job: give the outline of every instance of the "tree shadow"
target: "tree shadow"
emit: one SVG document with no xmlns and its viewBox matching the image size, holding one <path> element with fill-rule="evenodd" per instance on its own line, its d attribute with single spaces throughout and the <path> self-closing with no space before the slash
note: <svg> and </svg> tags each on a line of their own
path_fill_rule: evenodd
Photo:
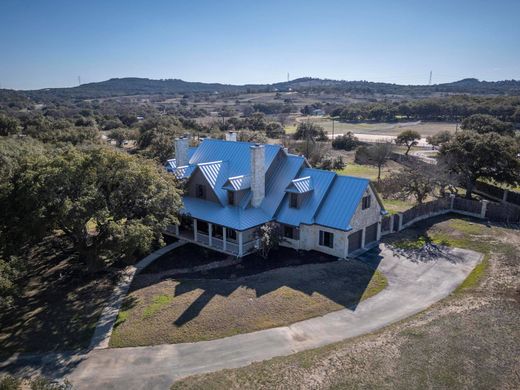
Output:
<svg viewBox="0 0 520 390">
<path fill-rule="evenodd" d="M 254 291 L 257 299 L 284 287 L 309 295 L 318 294 L 348 309 L 354 311 L 357 307 L 383 257 L 380 255 L 380 250 L 377 248 L 357 259 L 339 260 L 332 262 L 325 267 L 321 263 L 316 263 L 272 269 L 264 272 L 253 274 L 246 274 L 237 278 L 233 271 L 237 272 L 237 265 L 226 271 L 230 278 L 225 279 L 212 277 L 211 273 L 193 275 L 189 278 L 178 279 L 178 283 L 175 287 L 174 295 L 178 297 L 198 290 L 202 292 L 181 314 L 173 323 L 177 326 L 181 326 L 196 318 L 215 296 L 228 297 L 238 289 L 243 288 Z M 313 254 L 307 251 L 305 255 L 308 261 Z M 221 277 L 226 272 L 221 269 L 216 274 Z M 290 250 L 293 256 L 297 254 L 295 250 Z M 256 262 L 256 258 L 250 258 L 249 261 Z M 247 256 L 243 261 L 248 262 Z M 291 253 L 284 250 L 285 254 Z"/>
<path fill-rule="evenodd" d="M 8 357 L 15 353 L 49 353 L 51 357 L 54 351 L 67 351 L 70 355 L 82 353 L 88 345 L 105 302 L 112 292 L 115 275 L 87 275 L 75 259 L 70 247 L 66 242 L 58 237 L 48 237 L 25 254 L 31 267 L 25 279 L 20 283 L 23 287 L 13 305 L 0 313 L 0 360 Z"/>
<path fill-rule="evenodd" d="M 454 252 L 450 244 L 449 239 L 442 239 L 434 241 L 430 235 L 430 231 L 434 226 L 455 218 L 470 222 L 476 225 L 489 227 L 490 225 L 485 221 L 470 217 L 462 217 L 459 215 L 450 213 L 421 221 L 412 226 L 400 232 L 391 234 L 382 240 L 391 251 L 394 256 L 406 258 L 412 262 L 421 263 L 436 261 L 440 259 L 446 260 L 453 263 L 459 263 L 464 261 L 465 257 L 461 254 Z M 454 230 L 451 234 L 451 238 L 460 238 L 464 237 L 463 233 L 457 232 Z"/>
</svg>

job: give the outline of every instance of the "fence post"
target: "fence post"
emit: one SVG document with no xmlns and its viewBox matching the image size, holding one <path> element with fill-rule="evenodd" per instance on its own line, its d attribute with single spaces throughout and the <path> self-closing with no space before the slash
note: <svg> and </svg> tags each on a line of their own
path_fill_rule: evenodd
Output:
<svg viewBox="0 0 520 390">
<path fill-rule="evenodd" d="M 450 208 L 453 212 L 454 206 L 455 194 L 450 194 Z"/>
<path fill-rule="evenodd" d="M 481 207 L 480 218 L 485 219 L 486 212 L 487 210 L 487 206 L 489 202 L 488 200 L 482 200 L 481 203 Z"/>
<path fill-rule="evenodd" d="M 506 189 L 507 190 L 504 190 L 502 202 L 506 203 L 507 202 L 508 192 L 510 192 Z"/>
</svg>

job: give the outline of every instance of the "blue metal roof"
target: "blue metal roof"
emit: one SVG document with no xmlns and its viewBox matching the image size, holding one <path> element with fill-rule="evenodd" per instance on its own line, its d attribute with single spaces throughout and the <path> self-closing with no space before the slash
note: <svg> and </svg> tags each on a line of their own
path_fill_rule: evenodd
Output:
<svg viewBox="0 0 520 390">
<path fill-rule="evenodd" d="M 239 230 L 245 230 L 263 224 L 272 220 L 272 217 L 268 215 L 260 208 L 250 208 L 244 209 L 240 207 L 230 206 L 222 206 L 211 201 L 188 197 L 184 197 L 183 201 L 184 205 L 182 212 L 190 215 L 195 218 L 234 229 Z"/>
<path fill-rule="evenodd" d="M 251 153 L 250 148 L 254 143 L 230 141 L 211 139 L 205 139 L 197 148 L 189 160 L 189 164 L 196 164 L 214 161 L 225 161 L 229 163 L 229 177 L 233 177 L 237 176 L 250 174 L 250 157 Z M 267 171 L 277 153 L 282 149 L 280 145 L 273 145 L 265 144 L 265 167 Z"/>
<path fill-rule="evenodd" d="M 251 186 L 251 176 L 249 175 L 239 175 L 241 176 L 231 177 L 227 180 L 223 186 L 224 189 L 234 191 L 238 191 L 246 189 L 249 189 Z"/>
<path fill-rule="evenodd" d="M 189 177 L 195 169 L 199 168 L 221 203 L 184 196 L 184 207 L 182 211 L 198 219 L 240 230 L 244 230 L 273 220 L 295 226 L 302 224 L 317 224 L 343 230 L 351 230 L 350 221 L 369 183 L 368 179 L 340 176 L 333 172 L 310 168 L 303 157 L 287 154 L 279 145 L 265 145 L 266 186 L 264 199 L 258 208 L 251 207 L 250 147 L 251 143 L 206 139 L 196 148 L 190 148 L 190 166 L 176 167 L 175 160 L 168 160 L 166 168 L 180 178 Z M 242 189 L 245 193 L 239 205 L 227 205 L 227 190 L 238 191 Z M 290 208 L 288 192 L 298 193 L 301 198 L 300 208 Z"/>
<path fill-rule="evenodd" d="M 305 193 L 313 190 L 312 179 L 310 176 L 305 176 L 307 177 L 304 177 L 292 180 L 291 184 L 287 187 L 286 192 L 303 193 Z"/>
<path fill-rule="evenodd" d="M 176 159 L 168 159 L 165 165 L 167 171 L 169 172 L 173 172 L 178 168 L 176 163 Z M 197 148 L 198 147 L 190 147 L 188 150 L 188 159 L 191 158 Z"/>
<path fill-rule="evenodd" d="M 336 175 L 334 172 L 333 172 L 310 168 L 303 168 L 298 178 L 311 177 L 314 186 L 314 190 L 300 195 L 302 198 L 299 208 L 293 208 L 289 207 L 289 196 L 285 196 L 276 218 L 279 222 L 295 226 L 302 224 L 310 224 L 314 223 L 314 217 L 323 199 Z"/>
<path fill-rule="evenodd" d="M 325 226 L 341 230 L 351 230 L 350 222 L 369 184 L 368 179 L 337 175 L 328 192 L 319 210 L 315 219 L 315 223 Z"/>
<path fill-rule="evenodd" d="M 293 178 L 297 176 L 299 171 L 305 166 L 305 160 L 303 157 L 280 152 L 275 159 L 266 175 L 266 184 L 265 197 L 260 206 L 267 214 L 274 217 L 285 195 L 285 189 L 289 184 Z"/>
<path fill-rule="evenodd" d="M 226 205 L 226 191 L 222 187 L 226 181 L 228 177 L 228 163 L 221 161 L 214 161 L 216 162 L 199 163 L 197 166 L 203 174 L 206 179 L 208 183 L 211 187 L 220 201 L 222 205 Z"/>
</svg>

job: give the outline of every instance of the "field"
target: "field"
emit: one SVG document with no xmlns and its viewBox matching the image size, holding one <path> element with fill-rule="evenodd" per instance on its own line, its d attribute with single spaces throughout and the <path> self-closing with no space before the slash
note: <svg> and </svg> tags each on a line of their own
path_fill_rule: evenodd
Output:
<svg viewBox="0 0 520 390">
<path fill-rule="evenodd" d="M 219 270 L 200 275 L 166 280 L 148 285 L 143 285 L 137 280 L 120 314 L 110 341 L 111 347 L 119 347 L 173 343 L 192 342 L 220 338 L 285 325 L 345 308 L 355 308 L 360 301 L 376 294 L 386 286 L 386 279 L 381 273 L 358 261 L 336 261 L 332 258 L 326 262 L 278 268 L 258 273 L 237 277 L 237 273 L 244 271 L 241 266 L 225 275 Z M 298 256 L 296 251 L 284 250 L 284 258 Z M 305 258 L 321 255 L 310 253 Z"/>
<path fill-rule="evenodd" d="M 447 122 L 424 122 L 420 121 L 412 122 L 384 123 L 361 122 L 359 123 L 346 123 L 334 120 L 334 133 L 339 134 L 346 133 L 350 131 L 357 134 L 382 135 L 396 136 L 401 132 L 405 130 L 416 130 L 423 138 L 434 134 L 440 131 L 447 130 L 453 132 L 456 130 L 456 124 Z M 328 134 L 332 134 L 332 119 L 324 117 L 298 117 L 296 122 L 310 121 L 323 127 Z M 295 131 L 295 126 L 285 128 L 288 133 Z"/>
<path fill-rule="evenodd" d="M 478 250 L 486 254 L 486 259 L 468 277 L 461 287 L 449 297 L 424 312 L 375 333 L 324 347 L 249 365 L 243 368 L 227 370 L 188 378 L 174 384 L 173 389 L 199 388 L 230 389 L 309 388 L 315 389 L 346 388 L 383 388 L 404 389 L 435 388 L 514 389 L 520 387 L 520 357 L 519 352 L 520 329 L 517 324 L 520 313 L 520 231 L 494 226 L 488 226 L 475 221 L 443 217 L 404 231 L 405 240 L 425 242 L 431 240 L 454 246 Z"/>
</svg>

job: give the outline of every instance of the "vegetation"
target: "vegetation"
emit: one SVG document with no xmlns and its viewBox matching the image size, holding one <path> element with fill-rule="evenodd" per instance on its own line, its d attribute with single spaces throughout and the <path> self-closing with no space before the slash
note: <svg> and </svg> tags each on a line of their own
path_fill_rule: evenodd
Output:
<svg viewBox="0 0 520 390">
<path fill-rule="evenodd" d="M 471 198 L 473 189 L 477 180 L 481 178 L 490 179 L 500 182 L 514 185 L 520 181 L 520 162 L 517 156 L 520 150 L 519 145 L 510 137 L 506 136 L 502 136 L 494 132 L 482 134 L 468 130 L 456 134 L 451 141 L 443 144 L 440 150 L 440 158 L 446 165 L 450 171 L 459 176 L 465 186 L 467 198 Z"/>
<path fill-rule="evenodd" d="M 30 379 L 23 380 L 13 376 L 9 375 L 2 375 L 0 378 L 0 390 L 21 390 L 25 389 L 38 390 L 72 390 L 72 386 L 67 380 L 63 383 L 56 382 L 44 377 L 40 376 Z"/>
<path fill-rule="evenodd" d="M 379 142 L 367 147 L 363 147 L 359 148 L 356 152 L 356 162 L 368 164 L 373 165 L 377 168 L 377 181 L 379 182 L 381 179 L 381 175 L 382 169 L 386 164 L 390 158 L 392 154 L 394 147 L 393 143 L 387 142 Z"/>
<path fill-rule="evenodd" d="M 339 149 L 349 151 L 354 150 L 360 143 L 357 137 L 356 138 L 352 132 L 347 132 L 346 134 L 336 137 L 332 140 L 332 147 L 335 149 Z"/>
<path fill-rule="evenodd" d="M 402 145 L 406 146 L 406 150 L 405 155 L 408 155 L 409 152 L 412 147 L 417 145 L 421 137 L 419 133 L 415 131 L 411 130 L 405 130 L 398 135 L 396 139 L 396 144 L 398 145 Z"/>
</svg>

